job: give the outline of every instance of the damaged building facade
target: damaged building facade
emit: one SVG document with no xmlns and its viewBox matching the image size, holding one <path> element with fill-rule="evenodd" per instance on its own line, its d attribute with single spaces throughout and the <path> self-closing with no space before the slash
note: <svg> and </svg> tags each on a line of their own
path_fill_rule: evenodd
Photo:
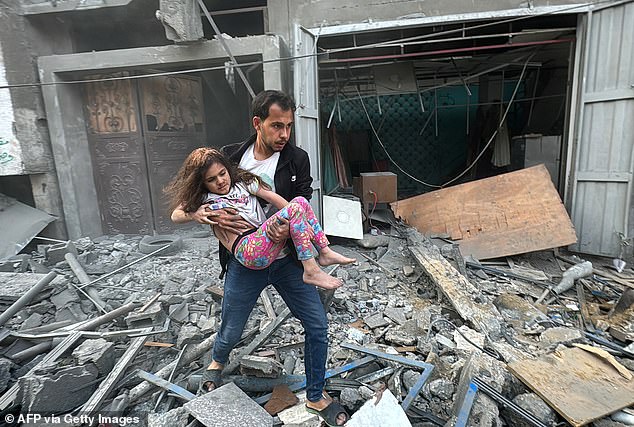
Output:
<svg viewBox="0 0 634 427">
<path fill-rule="evenodd" d="M 149 234 L 171 230 L 161 191 L 189 150 L 200 145 L 222 146 L 249 136 L 249 92 L 280 88 L 293 93 L 297 103 L 295 142 L 311 154 L 316 204 L 323 195 L 349 186 L 359 173 L 391 171 L 398 176 L 398 199 L 450 185 L 544 163 L 574 223 L 578 240 L 575 251 L 617 257 L 633 234 L 631 198 L 634 167 L 634 84 L 633 2 L 520 1 L 498 2 L 386 1 L 203 1 L 211 21 L 194 1 L 109 0 L 96 2 L 22 0 L 0 10 L 0 192 L 58 217 L 42 234 L 56 239 L 109 234 Z M 218 38 L 211 22 L 215 23 L 223 35 Z"/>
</svg>

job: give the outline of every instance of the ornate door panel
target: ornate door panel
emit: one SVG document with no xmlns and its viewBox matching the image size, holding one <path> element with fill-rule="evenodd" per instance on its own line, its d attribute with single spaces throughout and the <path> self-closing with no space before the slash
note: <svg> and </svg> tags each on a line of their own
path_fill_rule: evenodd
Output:
<svg viewBox="0 0 634 427">
<path fill-rule="evenodd" d="M 93 159 L 93 168 L 98 194 L 103 231 L 108 234 L 125 234 L 150 233 L 153 227 L 151 199 L 149 191 L 145 153 L 142 137 L 138 123 L 138 112 L 137 103 L 132 84 L 129 80 L 86 83 L 85 92 L 88 128 L 88 138 Z M 91 76 L 95 77 L 112 77 L 110 76 Z"/>
<path fill-rule="evenodd" d="M 194 149 L 205 145 L 204 116 L 201 81 L 198 77 L 182 76 L 162 76 L 141 80 L 140 87 L 143 123 L 143 131 L 145 135 L 145 145 L 148 158 L 149 180 L 156 230 L 162 232 L 175 228 L 169 218 L 170 214 L 162 190 L 175 175 L 187 155 Z"/>
</svg>

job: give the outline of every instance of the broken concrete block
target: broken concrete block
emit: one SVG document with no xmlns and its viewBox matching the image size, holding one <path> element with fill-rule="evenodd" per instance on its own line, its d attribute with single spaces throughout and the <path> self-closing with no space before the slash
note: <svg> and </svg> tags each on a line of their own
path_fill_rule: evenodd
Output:
<svg viewBox="0 0 634 427">
<path fill-rule="evenodd" d="M 187 403 L 183 406 L 187 411 L 203 424 L 208 427 L 273 427 L 273 418 L 259 405 L 233 383 L 229 383 L 218 388 L 202 396 L 196 398 Z"/>
<path fill-rule="evenodd" d="M 449 400 L 453 396 L 454 390 L 454 386 L 452 382 L 442 378 L 440 378 L 430 382 L 427 386 L 429 391 L 431 395 L 437 397 L 442 400 Z"/>
<path fill-rule="evenodd" d="M 78 294 L 75 290 L 70 288 L 67 288 L 56 294 L 51 296 L 50 300 L 55 306 L 57 310 L 61 310 L 69 304 L 74 302 L 78 303 L 81 301 Z"/>
<path fill-rule="evenodd" d="M 502 315 L 506 321 L 517 328 L 524 328 L 526 324 L 531 324 L 538 320 L 548 320 L 547 316 L 536 308 L 535 306 L 520 296 L 512 294 L 501 294 L 494 300 L 494 304 Z"/>
<path fill-rule="evenodd" d="M 143 312 L 134 311 L 127 315 L 125 319 L 126 324 L 131 328 L 139 328 L 160 325 L 165 321 L 166 315 L 162 308 L 162 305 L 160 301 L 156 301 L 142 311 Z"/>
<path fill-rule="evenodd" d="M 19 390 L 17 400 L 22 406 L 22 410 L 26 413 L 54 414 L 64 413 L 73 409 L 87 401 L 96 389 L 97 385 L 94 381 L 98 375 L 97 368 L 91 364 L 80 366 L 73 366 L 47 371 L 39 371 L 31 375 L 25 376 L 18 380 Z"/>
<path fill-rule="evenodd" d="M 252 375 L 263 378 L 276 378 L 281 374 L 283 367 L 279 362 L 274 359 L 267 357 L 263 357 L 251 355 L 245 355 L 240 361 L 240 370 L 243 375 Z"/>
<path fill-rule="evenodd" d="M 202 333 L 206 335 L 212 333 L 216 331 L 216 321 L 215 317 L 209 318 L 205 316 L 201 316 L 198 321 L 197 324 L 198 328 L 200 329 Z"/>
<path fill-rule="evenodd" d="M 148 427 L 165 427 L 184 426 L 188 424 L 189 415 L 190 416 L 188 411 L 182 407 L 178 407 L 165 413 L 148 413 Z"/>
<path fill-rule="evenodd" d="M 407 277 L 411 276 L 414 272 L 414 268 L 412 266 L 406 265 L 407 266 L 403 266 L 402 271 L 403 269 L 403 274 Z"/>
<path fill-rule="evenodd" d="M 400 325 L 403 325 L 407 320 L 404 308 L 389 307 L 384 310 L 384 315 L 386 316 L 395 322 Z"/>
<path fill-rule="evenodd" d="M 413 319 L 408 321 L 407 321 L 402 325 L 387 332 L 385 336 L 386 341 L 401 346 L 408 346 L 415 345 L 418 337 L 424 335 L 425 331 L 418 327 L 418 322 Z"/>
<path fill-rule="evenodd" d="M 48 246 L 46 253 L 47 260 L 49 264 L 55 264 L 65 260 L 65 253 L 71 253 L 77 256 L 78 254 L 77 250 L 74 244 L 70 241 L 66 242 L 63 242 Z"/>
<path fill-rule="evenodd" d="M 5 390 L 8 385 L 9 381 L 11 380 L 11 376 L 10 372 L 15 366 L 15 364 L 9 360 L 4 358 L 0 358 L 0 391 Z"/>
<path fill-rule="evenodd" d="M 270 400 L 264 405 L 264 409 L 270 414 L 274 416 L 283 410 L 293 406 L 297 404 L 299 400 L 286 384 L 279 384 L 274 387 Z"/>
<path fill-rule="evenodd" d="M 561 343 L 562 344 L 580 340 L 582 338 L 582 334 L 579 330 L 570 328 L 562 327 L 553 327 L 545 330 L 540 336 L 540 345 L 543 347 L 548 347 L 548 346 Z"/>
<path fill-rule="evenodd" d="M 372 249 L 383 246 L 388 246 L 390 241 L 390 237 L 384 235 L 376 236 L 369 234 L 364 234 L 364 238 L 354 241 L 360 246 L 367 249 Z"/>
<path fill-rule="evenodd" d="M 362 403 L 366 400 L 360 394 L 359 390 L 351 388 L 344 388 L 341 392 L 340 397 L 340 401 L 343 406 L 351 410 L 355 409 Z"/>
<path fill-rule="evenodd" d="M 513 402 L 519 406 L 532 414 L 546 425 L 555 425 L 557 417 L 556 412 L 551 408 L 538 396 L 532 393 L 524 393 L 513 398 Z M 502 410 L 502 417 L 506 420 L 508 425 L 519 427 L 528 427 L 534 425 L 527 422 L 521 417 L 514 412 L 503 407 Z"/>
<path fill-rule="evenodd" d="M 188 303 L 184 301 L 178 304 L 174 304 L 169 306 L 169 315 L 168 313 L 169 318 L 179 323 L 185 323 L 189 318 L 189 314 Z"/>
<path fill-rule="evenodd" d="M 389 390 L 384 390 L 381 395 L 368 400 L 351 418 L 346 424 L 347 427 L 411 427 L 411 424 L 407 416 L 399 404 L 397 400 Z"/>
<path fill-rule="evenodd" d="M 38 327 L 42 325 L 42 315 L 36 312 L 33 312 L 28 318 L 24 320 L 20 326 L 19 330 L 24 330 Z"/>
<path fill-rule="evenodd" d="M 381 327 L 383 327 L 389 325 L 389 322 L 384 318 L 383 314 L 379 312 L 367 317 L 363 319 L 365 324 L 371 329 L 375 329 Z"/>
<path fill-rule="evenodd" d="M 114 344 L 105 340 L 103 338 L 86 340 L 71 353 L 78 365 L 83 365 L 87 363 L 92 363 L 97 367 L 98 373 L 102 376 L 110 372 L 114 366 L 115 362 Z"/>
<path fill-rule="evenodd" d="M 68 305 L 60 309 L 56 310 L 55 315 L 55 322 L 70 321 L 74 322 L 86 320 L 88 317 L 83 311 L 80 304 L 75 302 L 66 304 Z"/>
<path fill-rule="evenodd" d="M 204 338 L 199 328 L 193 325 L 186 324 L 181 327 L 178 336 L 176 346 L 182 349 L 184 344 L 189 344 L 189 343 L 202 340 Z"/>
</svg>

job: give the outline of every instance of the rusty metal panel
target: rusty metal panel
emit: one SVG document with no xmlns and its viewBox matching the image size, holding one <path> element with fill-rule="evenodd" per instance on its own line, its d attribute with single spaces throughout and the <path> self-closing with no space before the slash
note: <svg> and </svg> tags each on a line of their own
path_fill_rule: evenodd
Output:
<svg viewBox="0 0 634 427">
<path fill-rule="evenodd" d="M 133 97 L 132 84 L 130 80 L 114 80 L 89 83 L 85 85 L 86 106 L 89 131 L 94 134 L 108 134 L 126 132 L 137 132 L 137 121 L 136 108 Z M 91 76 L 91 78 L 121 77 L 125 75 L 121 73 L 103 76 Z"/>
<path fill-rule="evenodd" d="M 142 100 L 146 129 L 151 132 L 174 132 L 197 133 L 203 132 L 203 115 L 202 86 L 199 78 L 180 76 L 162 76 L 144 79 L 141 83 Z"/>
<path fill-rule="evenodd" d="M 580 241 L 573 248 L 581 252 L 618 257 L 621 248 L 619 234 L 629 235 L 630 210 L 634 169 L 634 72 L 634 28 L 631 24 L 634 20 L 634 2 L 618 4 L 588 13 L 586 20 L 587 28 L 584 50 L 584 62 L 579 110 L 580 118 L 577 128 L 578 145 L 576 155 L 576 165 L 573 176 L 573 193 L 571 215 Z"/>
</svg>

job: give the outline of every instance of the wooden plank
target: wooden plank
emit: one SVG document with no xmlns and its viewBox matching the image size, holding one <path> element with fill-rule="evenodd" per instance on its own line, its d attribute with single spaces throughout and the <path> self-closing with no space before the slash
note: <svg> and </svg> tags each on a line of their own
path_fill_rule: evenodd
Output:
<svg viewBox="0 0 634 427">
<path fill-rule="evenodd" d="M 575 347 L 549 354 L 534 360 L 522 360 L 508 364 L 508 369 L 541 397 L 562 416 L 575 427 L 582 426 L 616 411 L 634 404 L 634 380 L 624 379 L 615 368 L 597 355 Z"/>
<path fill-rule="evenodd" d="M 422 235 L 411 228 L 407 237 L 410 251 L 414 258 L 452 305 L 461 318 L 469 322 L 477 330 L 487 334 L 494 340 L 501 336 L 500 323 L 501 315 L 494 305 L 477 303 L 475 297 L 479 295 L 479 291 L 466 277 L 461 274 L 440 254 L 438 249 Z"/>
<path fill-rule="evenodd" d="M 392 203 L 391 207 L 395 215 L 425 234 L 443 234 L 458 242 L 463 256 L 472 255 L 479 259 L 495 258 L 568 245 L 576 243 L 577 239 L 570 219 L 544 165 L 533 167 L 440 190 Z"/>
</svg>

